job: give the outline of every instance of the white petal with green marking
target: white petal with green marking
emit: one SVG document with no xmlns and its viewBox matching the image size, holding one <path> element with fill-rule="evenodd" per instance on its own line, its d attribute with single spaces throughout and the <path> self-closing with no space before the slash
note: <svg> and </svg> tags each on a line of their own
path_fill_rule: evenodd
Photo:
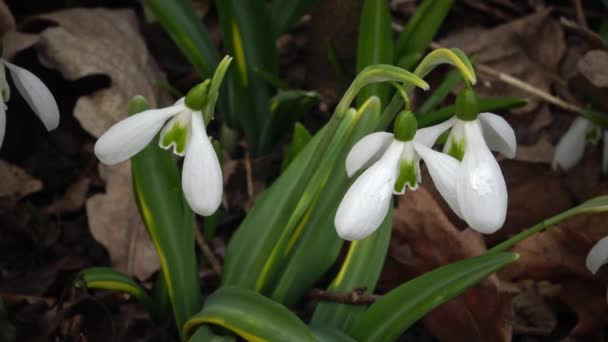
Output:
<svg viewBox="0 0 608 342">
<path fill-rule="evenodd" d="M 189 137 L 192 118 L 192 111 L 186 109 L 185 111 L 175 116 L 166 124 L 161 132 L 159 142 L 159 146 L 164 149 L 169 149 L 173 146 L 173 153 L 180 156 L 184 156 L 186 151 L 187 144 Z"/>
</svg>

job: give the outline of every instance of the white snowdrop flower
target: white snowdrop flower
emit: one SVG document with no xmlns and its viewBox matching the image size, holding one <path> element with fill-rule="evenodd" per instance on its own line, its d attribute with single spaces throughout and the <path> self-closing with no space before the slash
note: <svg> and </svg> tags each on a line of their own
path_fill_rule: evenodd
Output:
<svg viewBox="0 0 608 342">
<path fill-rule="evenodd" d="M 113 126 L 100 137 L 96 143 L 94 150 L 96 155 L 104 164 L 113 165 L 129 159 L 146 147 L 161 129 L 159 145 L 163 148 L 168 149 L 172 148 L 174 153 L 180 156 L 185 156 L 182 174 L 182 189 L 189 204 L 195 212 L 201 215 L 208 216 L 215 212 L 221 203 L 223 191 L 223 182 L 220 164 L 211 142 L 207 135 L 202 110 L 208 98 L 210 82 L 206 81 L 193 88 L 186 97 L 179 100 L 171 106 L 160 109 L 147 110 L 124 119 Z"/>
<path fill-rule="evenodd" d="M 54 98 L 49 89 L 45 86 L 41 80 L 29 71 L 16 65 L 10 63 L 0 58 L 0 90 L 3 102 L 0 106 L 0 148 L 4 139 L 6 128 L 6 104 L 10 98 L 10 89 L 6 80 L 5 66 L 9 71 L 12 79 L 18 91 L 23 97 L 30 107 L 43 123 L 48 132 L 58 127 L 60 117 L 58 107 Z"/>
<path fill-rule="evenodd" d="M 603 151 L 602 170 L 604 173 L 608 173 L 608 131 L 602 132 L 602 128 L 596 124 L 583 117 L 577 117 L 568 130 L 561 138 L 557 145 L 552 165 L 554 169 L 560 168 L 565 171 L 569 170 L 579 163 L 583 157 L 587 140 L 595 144 L 602 138 L 604 143 Z"/>
<path fill-rule="evenodd" d="M 586 260 L 586 266 L 592 274 L 596 274 L 599 270 L 604 264 L 608 263 L 608 236 L 598 241 L 592 248 L 588 254 Z M 607 297 L 608 299 L 608 292 Z"/>
<path fill-rule="evenodd" d="M 450 123 L 417 130 L 416 120 L 412 112 L 403 112 L 398 115 L 395 124 L 395 134 L 383 132 L 378 132 L 367 135 L 353 146 L 346 159 L 346 171 L 350 178 L 359 170 L 366 169 L 355 181 L 344 196 L 337 210 L 335 218 L 335 224 L 338 235 L 345 240 L 360 240 L 373 233 L 381 224 L 388 211 L 392 194 L 403 194 L 408 187 L 412 190 L 417 189 L 420 181 L 420 159 L 417 146 L 431 146 L 442 132 L 448 129 Z"/>
<path fill-rule="evenodd" d="M 454 212 L 474 229 L 485 234 L 495 233 L 504 223 L 506 216 L 508 200 L 508 195 L 505 180 L 498 164 L 490 150 L 495 150 L 510 158 L 515 157 L 516 145 L 516 139 L 512 127 L 501 117 L 491 113 L 476 113 L 476 106 L 469 108 L 458 101 L 468 101 L 466 88 L 457 100 L 457 107 L 460 111 L 457 116 L 447 121 L 452 127 L 444 150 L 448 155 L 440 153 L 424 146 L 418 146 L 418 152 L 424 160 L 431 176 L 438 190 Z"/>
</svg>

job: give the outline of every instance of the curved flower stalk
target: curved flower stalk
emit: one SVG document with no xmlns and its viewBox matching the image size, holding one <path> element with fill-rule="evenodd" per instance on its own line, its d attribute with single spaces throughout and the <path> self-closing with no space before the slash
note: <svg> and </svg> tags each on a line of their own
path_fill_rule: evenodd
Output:
<svg viewBox="0 0 608 342">
<path fill-rule="evenodd" d="M 562 137 L 558 143 L 555 153 L 552 165 L 553 169 L 559 168 L 565 171 L 569 170 L 582 160 L 585 150 L 586 142 L 596 143 L 602 138 L 604 144 L 603 148 L 602 169 L 603 173 L 608 173 L 608 129 L 602 132 L 602 128 L 598 125 L 583 117 L 577 117 L 574 121 L 566 133 Z"/>
<path fill-rule="evenodd" d="M 392 194 L 404 194 L 407 188 L 411 190 L 416 190 L 421 179 L 419 148 L 431 146 L 439 136 L 448 127 L 444 124 L 418 130 L 416 120 L 413 114 L 407 110 L 399 114 L 395 123 L 395 134 L 384 132 L 378 132 L 367 135 L 353 146 L 346 159 L 346 171 L 350 178 L 359 170 L 366 169 L 351 186 L 343 198 L 336 212 L 335 224 L 338 235 L 345 240 L 360 240 L 374 232 L 381 224 L 388 211 Z"/>
<path fill-rule="evenodd" d="M 179 99 L 174 105 L 160 109 L 148 110 L 129 117 L 119 122 L 113 126 L 98 139 L 94 148 L 96 156 L 104 163 L 110 165 L 116 164 L 131 158 L 149 144 L 161 129 L 159 144 L 163 149 L 172 149 L 176 155 L 185 156 L 182 173 L 182 188 L 186 199 L 193 211 L 201 215 L 208 216 L 214 213 L 221 203 L 223 192 L 223 184 L 222 173 L 218 158 L 206 132 L 206 120 L 210 120 L 219 87 L 231 58 L 226 57 L 220 64 L 212 80 L 206 80 L 192 89 L 185 98 Z"/>
<path fill-rule="evenodd" d="M 588 254 L 586 260 L 586 265 L 587 269 L 594 274 L 596 274 L 602 266 L 608 263 L 608 236 L 598 241 L 592 248 Z M 607 297 L 608 299 L 608 292 Z"/>
<path fill-rule="evenodd" d="M 6 77 L 5 66 L 9 71 L 14 83 L 18 91 L 23 97 L 30 107 L 43 123 L 48 132 L 58 127 L 60 118 L 58 106 L 52 94 L 39 78 L 27 70 L 4 60 L 0 58 L 0 90 L 3 102 L 0 106 L 0 148 L 4 139 L 6 127 L 6 104 L 10 98 L 10 89 Z"/>
<path fill-rule="evenodd" d="M 499 166 L 491 151 L 497 151 L 509 158 L 514 157 L 516 149 L 516 140 L 514 132 L 510 125 L 500 116 L 490 113 L 477 113 L 475 96 L 471 89 L 466 89 L 457 97 L 458 116 L 443 123 L 452 128 L 443 151 L 448 154 L 443 154 L 421 146 L 418 151 L 426 163 L 430 174 L 440 193 L 454 212 L 474 229 L 485 234 L 495 233 L 504 223 L 507 209 L 508 195 L 505 181 Z"/>
</svg>

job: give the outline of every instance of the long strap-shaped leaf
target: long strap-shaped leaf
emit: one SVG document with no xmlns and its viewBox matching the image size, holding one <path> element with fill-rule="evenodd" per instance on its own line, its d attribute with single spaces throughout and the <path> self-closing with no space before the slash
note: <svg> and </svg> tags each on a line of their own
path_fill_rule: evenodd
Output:
<svg viewBox="0 0 608 342">
<path fill-rule="evenodd" d="M 373 293 L 384 264 L 392 229 L 392 210 L 390 210 L 385 219 L 377 231 L 366 239 L 352 242 L 350 246 L 346 257 L 338 273 L 328 288 L 329 291 L 342 292 L 350 292 L 356 289 L 365 287 L 368 293 Z M 355 317 L 360 313 L 365 310 L 366 306 L 325 302 L 321 302 L 316 308 L 312 318 L 312 324 L 322 324 L 331 326 L 344 331 L 349 330 Z"/>
<path fill-rule="evenodd" d="M 396 63 L 405 58 L 409 63 L 399 63 L 399 65 L 408 69 L 416 63 L 430 44 L 452 6 L 454 0 L 425 0 L 417 9 L 404 28 L 397 41 L 396 48 Z"/>
<path fill-rule="evenodd" d="M 211 76 L 219 60 L 219 55 L 215 47 L 207 29 L 198 18 L 191 2 L 187 0 L 145 0 L 145 4 L 154 14 L 175 42 L 177 46 L 202 76 L 206 78 Z"/>
<path fill-rule="evenodd" d="M 414 279 L 389 292 L 365 311 L 353 325 L 351 335 L 359 341 L 393 341 L 415 322 L 432 309 L 456 296 L 486 277 L 518 258 L 518 254 L 510 253 L 498 253 L 468 259 L 444 266 Z"/>
<path fill-rule="evenodd" d="M 384 0 L 366 0 L 363 6 L 359 26 L 359 30 L 357 48 L 357 73 L 370 65 L 381 63 L 392 64 L 394 57 L 392 31 L 392 19 L 390 12 L 388 1 Z M 386 106 L 388 102 L 391 88 L 390 84 L 373 84 L 363 88 L 357 98 L 357 103 L 361 106 L 369 97 L 374 95 L 380 98 L 382 106 Z"/>
<path fill-rule="evenodd" d="M 237 0 L 216 0 L 215 4 L 218 11 L 226 48 L 235 59 L 235 66 L 229 71 L 229 98 L 231 113 L 231 120 L 243 130 L 253 150 L 257 154 L 265 149 L 263 140 L 270 138 L 272 122 L 269 104 L 273 91 L 266 81 L 261 78 L 254 71 L 258 70 L 276 77 L 278 73 L 278 60 L 272 25 L 264 1 L 260 0 L 241 1 Z"/>
<path fill-rule="evenodd" d="M 334 224 L 334 220 L 337 208 L 353 179 L 347 177 L 345 167 L 345 157 L 352 146 L 369 132 L 369 128 L 373 126 L 379 116 L 380 108 L 380 102 L 377 97 L 372 97 L 360 107 L 347 129 L 347 139 L 340 139 L 341 143 L 332 143 L 332 149 L 327 151 L 327 160 L 322 163 L 328 167 L 324 172 L 319 172 L 314 176 L 319 178 L 319 185 L 311 184 L 311 188 L 319 188 L 317 197 L 310 203 L 307 213 L 299 220 L 297 229 L 289 236 L 290 242 L 285 245 L 277 245 L 272 257 L 279 263 L 275 263 L 275 276 L 267 278 L 266 283 L 274 288 L 271 294 L 272 298 L 289 306 L 295 304 L 321 276 L 333 266 L 338 256 L 344 241 L 337 235 Z"/>
<path fill-rule="evenodd" d="M 183 328 L 183 336 L 187 337 L 192 335 L 201 324 L 211 324 L 221 326 L 235 333 L 249 341 L 316 341 L 312 332 L 296 315 L 280 304 L 269 299 L 253 291 L 235 287 L 222 287 L 208 297 L 202 310 L 188 321 Z"/>
<path fill-rule="evenodd" d="M 316 0 L 274 0 L 270 9 L 271 17 L 274 29 L 275 36 L 278 36 L 289 29 L 304 13 Z"/>
<path fill-rule="evenodd" d="M 100 289 L 124 292 L 132 296 L 144 306 L 148 312 L 157 317 L 158 313 L 157 313 L 150 297 L 144 289 L 129 276 L 121 272 L 105 267 L 87 268 L 81 272 L 81 279 L 84 280 L 86 287 L 93 289 Z"/>
<path fill-rule="evenodd" d="M 170 153 L 161 149 L 156 139 L 132 159 L 133 185 L 137 204 L 146 227 L 161 261 L 161 267 L 173 309 L 176 322 L 180 328 L 186 320 L 200 309 L 202 300 L 200 294 L 194 240 L 194 215 L 185 201 L 182 193 L 180 176 L 177 166 Z M 132 100 L 129 112 L 133 114 L 147 109 L 148 105 L 142 97 L 137 97 Z"/>
</svg>

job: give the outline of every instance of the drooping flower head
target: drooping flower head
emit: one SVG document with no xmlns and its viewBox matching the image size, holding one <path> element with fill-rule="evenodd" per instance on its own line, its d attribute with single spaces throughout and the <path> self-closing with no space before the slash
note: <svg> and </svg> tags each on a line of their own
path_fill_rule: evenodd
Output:
<svg viewBox="0 0 608 342">
<path fill-rule="evenodd" d="M 182 189 L 189 204 L 195 212 L 201 215 L 208 216 L 215 212 L 221 203 L 223 191 L 223 183 L 221 169 L 216 153 L 206 132 L 206 125 L 212 116 L 218 94 L 219 88 L 231 59 L 227 56 L 219 65 L 212 80 L 207 80 L 192 88 L 188 94 L 171 106 L 165 108 L 149 110 L 131 116 L 119 122 L 113 126 L 99 138 L 95 145 L 95 154 L 104 163 L 110 165 L 124 161 L 132 157 L 148 145 L 161 129 L 159 144 L 163 149 L 172 149 L 174 153 L 180 156 L 185 156 L 182 174 Z"/>
<path fill-rule="evenodd" d="M 411 190 L 416 190 L 421 179 L 419 147 L 432 146 L 438 136 L 448 127 L 431 127 L 417 130 L 417 121 L 412 112 L 407 110 L 400 113 L 395 120 L 394 133 L 378 132 L 367 135 L 353 146 L 346 159 L 346 170 L 349 178 L 362 169 L 366 169 L 355 181 L 344 196 L 338 208 L 335 219 L 335 224 L 338 235 L 342 238 L 348 240 L 360 240 L 374 232 L 381 224 L 388 211 L 392 194 L 404 194 L 407 188 Z"/>
<path fill-rule="evenodd" d="M 0 58 L 0 91 L 3 103 L 0 106 L 0 148 L 4 139 L 6 128 L 6 104 L 10 98 L 10 88 L 7 81 L 5 67 L 9 70 L 12 79 L 18 91 L 23 97 L 30 107 L 43 123 L 48 132 L 58 127 L 60 117 L 58 106 L 53 96 L 50 91 L 39 78 L 27 70 L 4 60 Z"/>
<path fill-rule="evenodd" d="M 602 138 L 604 144 L 603 148 L 602 169 L 603 173 L 608 173 L 608 130 L 603 130 L 601 126 L 584 117 L 579 117 L 575 119 L 570 127 L 557 144 L 552 165 L 553 169 L 559 168 L 565 171 L 569 170 L 579 163 L 583 156 L 585 151 L 585 147 L 588 141 L 595 144 Z"/>
<path fill-rule="evenodd" d="M 474 91 L 467 87 L 457 98 L 457 115 L 445 123 L 451 130 L 443 154 L 422 146 L 419 151 L 426 163 L 432 178 L 439 191 L 455 213 L 469 224 L 471 228 L 486 234 L 493 233 L 503 226 L 506 216 L 508 197 L 506 184 L 499 166 L 490 150 L 495 150 L 510 158 L 515 157 L 516 141 L 514 132 L 510 125 L 500 116 L 490 113 L 478 113 Z"/>
</svg>

